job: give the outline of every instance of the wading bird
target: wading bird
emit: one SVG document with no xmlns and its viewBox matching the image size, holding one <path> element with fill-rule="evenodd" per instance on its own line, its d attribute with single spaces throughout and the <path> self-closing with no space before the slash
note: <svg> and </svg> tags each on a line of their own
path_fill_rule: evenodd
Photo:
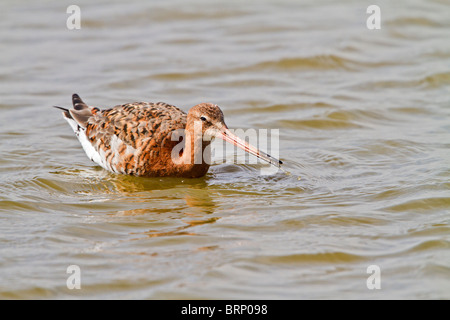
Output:
<svg viewBox="0 0 450 320">
<path fill-rule="evenodd" d="M 63 111 L 63 115 L 75 133 L 88 157 L 102 167 L 112 172 L 147 177 L 181 177 L 196 178 L 204 176 L 210 167 L 210 156 L 207 149 L 212 139 L 216 137 L 222 139 L 275 166 L 280 167 L 283 162 L 259 150 L 233 134 L 225 124 L 223 113 L 217 105 L 209 103 L 201 103 L 191 108 L 187 114 L 176 107 L 165 103 L 137 102 L 120 105 L 104 110 L 86 105 L 77 94 L 72 95 L 73 110 L 55 106 Z M 180 129 L 184 134 L 179 135 Z"/>
</svg>

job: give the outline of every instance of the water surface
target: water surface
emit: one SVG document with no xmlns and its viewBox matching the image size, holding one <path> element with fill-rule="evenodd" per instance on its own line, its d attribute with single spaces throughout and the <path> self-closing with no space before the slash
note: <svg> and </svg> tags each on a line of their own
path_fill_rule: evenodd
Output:
<svg viewBox="0 0 450 320">
<path fill-rule="evenodd" d="M 81 9 L 81 30 L 66 29 L 68 1 L 2 1 L 0 15 L 0 298 L 5 299 L 430 299 L 450 299 L 449 186 L 450 168 L 450 6 L 444 1 L 380 1 L 382 19 L 381 30 L 367 30 L 367 5 L 358 1 L 292 1 L 224 2 L 192 1 L 136 2 L 77 2 Z M 70 128 L 53 105 L 71 106 L 71 94 L 76 92 L 89 104 L 104 108 L 133 101 L 165 101 L 186 110 L 202 101 L 220 104 L 229 128 L 280 129 L 279 154 L 289 174 L 260 175 L 260 164 L 220 163 L 212 166 L 206 177 L 199 179 L 146 179 L 111 174 L 94 165 L 85 155 Z M 66 283 L 70 264 L 81 268 L 81 290 L 68 290 Z M 367 289 L 368 266 L 377 265 L 381 271 L 381 290 Z"/>
</svg>

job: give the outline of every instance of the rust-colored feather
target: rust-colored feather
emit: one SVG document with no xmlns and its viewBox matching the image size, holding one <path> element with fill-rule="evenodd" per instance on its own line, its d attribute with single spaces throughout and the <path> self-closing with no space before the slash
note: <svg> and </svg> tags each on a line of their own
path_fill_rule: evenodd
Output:
<svg viewBox="0 0 450 320">
<path fill-rule="evenodd" d="M 117 106 L 107 110 L 92 112 L 86 121 L 85 132 L 87 138 L 97 151 L 104 156 L 108 166 L 115 172 L 144 176 L 159 176 L 161 171 L 157 168 L 169 165 L 170 153 L 173 147 L 177 142 L 170 140 L 171 134 L 175 129 L 184 129 L 186 125 L 186 114 L 181 110 L 169 104 L 160 103 L 136 102 Z"/>
</svg>

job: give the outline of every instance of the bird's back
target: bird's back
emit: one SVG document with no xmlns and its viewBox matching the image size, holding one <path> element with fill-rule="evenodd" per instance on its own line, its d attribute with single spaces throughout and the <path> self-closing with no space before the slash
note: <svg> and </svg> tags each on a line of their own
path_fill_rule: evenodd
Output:
<svg viewBox="0 0 450 320">
<path fill-rule="evenodd" d="M 95 162 L 106 169 L 115 172 L 143 176 L 163 176 L 169 174 L 171 158 L 171 151 L 178 141 L 172 141 L 172 132 L 178 129 L 184 129 L 186 125 L 186 113 L 174 106 L 164 103 L 138 102 L 119 105 L 109 109 L 102 110 L 87 106 L 77 95 L 73 95 L 74 109 L 64 109 L 64 116 L 74 130 L 88 156 Z"/>
</svg>

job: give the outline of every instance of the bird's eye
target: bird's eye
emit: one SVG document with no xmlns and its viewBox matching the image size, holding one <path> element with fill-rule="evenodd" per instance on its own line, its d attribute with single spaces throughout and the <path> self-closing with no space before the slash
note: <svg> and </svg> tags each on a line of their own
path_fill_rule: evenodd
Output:
<svg viewBox="0 0 450 320">
<path fill-rule="evenodd" d="M 206 117 L 202 116 L 201 115 L 200 120 L 205 121 L 207 120 Z"/>
</svg>

